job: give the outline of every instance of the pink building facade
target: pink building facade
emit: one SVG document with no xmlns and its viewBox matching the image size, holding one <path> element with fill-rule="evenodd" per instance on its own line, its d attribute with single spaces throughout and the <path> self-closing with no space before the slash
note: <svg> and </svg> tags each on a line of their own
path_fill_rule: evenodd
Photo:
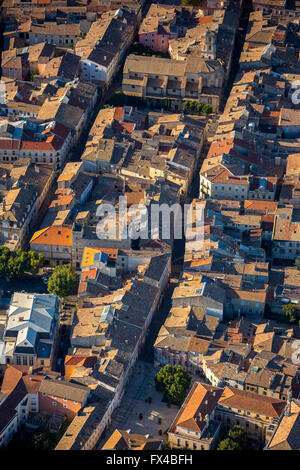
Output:
<svg viewBox="0 0 300 470">
<path fill-rule="evenodd" d="M 157 31 L 155 31 L 151 33 L 147 33 L 139 34 L 139 42 L 145 47 L 147 47 L 151 49 L 156 52 L 160 51 L 165 53 L 168 52 L 169 44 L 169 40 L 171 36 L 172 35 L 166 34 L 160 34 L 159 35 Z"/>
</svg>

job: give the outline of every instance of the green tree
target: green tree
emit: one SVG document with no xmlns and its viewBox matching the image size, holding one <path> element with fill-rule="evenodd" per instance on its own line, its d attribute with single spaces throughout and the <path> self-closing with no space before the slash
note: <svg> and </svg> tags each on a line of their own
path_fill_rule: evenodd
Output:
<svg viewBox="0 0 300 470">
<path fill-rule="evenodd" d="M 295 265 L 298 270 L 300 270 L 300 255 L 298 255 L 297 259 L 296 257 Z"/>
<path fill-rule="evenodd" d="M 157 390 L 164 393 L 164 398 L 170 403 L 181 405 L 185 397 L 190 385 L 191 379 L 187 372 L 179 366 L 174 366 L 166 365 L 156 374 L 155 378 L 155 382 Z"/>
<path fill-rule="evenodd" d="M 29 251 L 28 254 L 29 255 L 30 271 L 33 274 L 35 274 L 39 269 L 40 268 L 44 266 L 44 260 L 45 262 L 44 256 L 43 254 L 39 254 L 35 252 L 31 251 Z"/>
<path fill-rule="evenodd" d="M 195 106 L 195 110 L 196 110 L 198 114 L 200 114 L 203 108 L 203 103 L 199 102 L 197 102 Z"/>
<path fill-rule="evenodd" d="M 44 255 L 39 255 L 35 252 L 31 251 L 26 252 L 21 250 L 11 251 L 6 247 L 0 247 L 0 276 L 2 277 L 6 276 L 10 278 L 23 278 L 25 273 L 36 273 L 39 268 L 43 266 L 44 262 Z"/>
<path fill-rule="evenodd" d="M 53 273 L 49 279 L 48 284 L 48 293 L 55 294 L 61 298 L 63 298 L 73 293 L 75 293 L 75 289 L 77 285 L 76 276 L 74 269 L 69 265 L 61 265 L 63 266 L 58 266 L 54 269 Z"/>
<path fill-rule="evenodd" d="M 36 69 L 32 71 L 30 75 L 30 81 L 34 81 L 34 76 L 35 76 L 39 75 L 39 71 L 40 70 Z"/>
<path fill-rule="evenodd" d="M 207 115 L 211 114 L 213 110 L 212 108 L 213 107 L 207 104 L 204 104 L 202 109 L 203 113 Z"/>
<path fill-rule="evenodd" d="M 239 443 L 243 449 L 244 445 L 245 446 L 247 440 L 247 436 L 245 431 L 243 427 L 239 425 L 236 425 L 232 427 L 228 434 L 228 437 L 234 441 Z"/>
<path fill-rule="evenodd" d="M 227 437 L 221 441 L 220 442 L 218 446 L 218 450 L 243 450 L 245 446 L 247 439 L 247 435 L 243 427 L 239 425 L 234 425 L 228 433 Z"/>
<path fill-rule="evenodd" d="M 181 0 L 181 5 L 184 6 L 198 6 L 200 5 L 200 1 L 198 0 Z"/>
<path fill-rule="evenodd" d="M 296 306 L 291 303 L 290 303 L 283 305 L 282 310 L 283 310 L 284 320 L 287 321 L 292 324 L 297 322 L 298 317 L 296 311 Z"/>
<path fill-rule="evenodd" d="M 187 114 L 190 112 L 190 103 L 189 101 L 185 101 L 183 105 L 183 111 L 186 115 Z"/>
<path fill-rule="evenodd" d="M 197 102 L 195 101 L 190 101 L 190 110 L 191 112 L 195 112 L 197 107 Z"/>
<path fill-rule="evenodd" d="M 238 443 L 234 441 L 229 438 L 226 438 L 220 442 L 218 446 L 217 450 L 241 450 L 241 449 Z"/>
<path fill-rule="evenodd" d="M 34 435 L 33 440 L 33 445 L 35 450 L 51 450 L 51 437 L 49 432 L 45 430 L 39 433 Z"/>
</svg>

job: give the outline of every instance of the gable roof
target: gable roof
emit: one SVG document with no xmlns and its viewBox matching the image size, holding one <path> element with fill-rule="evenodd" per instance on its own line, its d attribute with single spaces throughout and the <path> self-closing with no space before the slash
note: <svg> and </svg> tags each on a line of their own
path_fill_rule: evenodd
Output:
<svg viewBox="0 0 300 470">
<path fill-rule="evenodd" d="M 246 410 L 267 416 L 276 418 L 280 417 L 287 403 L 284 401 L 250 392 L 229 387 L 226 387 L 223 392 L 222 396 L 219 400 L 219 404 L 224 405 L 228 407 L 236 408 Z"/>
<path fill-rule="evenodd" d="M 72 246 L 72 229 L 68 227 L 58 226 L 51 226 L 35 232 L 30 241 L 30 243 L 35 244 L 39 244 L 55 246 Z"/>
</svg>

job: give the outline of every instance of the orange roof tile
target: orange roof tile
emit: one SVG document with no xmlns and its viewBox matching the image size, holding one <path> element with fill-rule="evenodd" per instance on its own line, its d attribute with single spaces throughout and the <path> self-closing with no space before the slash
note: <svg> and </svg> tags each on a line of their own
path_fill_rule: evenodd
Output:
<svg viewBox="0 0 300 470">
<path fill-rule="evenodd" d="M 72 229 L 68 227 L 51 226 L 34 233 L 33 237 L 31 238 L 30 243 L 35 244 L 53 245 L 58 246 L 72 246 Z"/>
<path fill-rule="evenodd" d="M 86 281 L 88 279 L 95 279 L 97 274 L 97 269 L 91 269 L 82 272 L 82 281 Z"/>
</svg>

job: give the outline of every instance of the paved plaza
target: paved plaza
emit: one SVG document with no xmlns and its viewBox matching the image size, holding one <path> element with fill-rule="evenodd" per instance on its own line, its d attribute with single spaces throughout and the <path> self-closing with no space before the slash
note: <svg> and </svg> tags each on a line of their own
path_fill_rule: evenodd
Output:
<svg viewBox="0 0 300 470">
<path fill-rule="evenodd" d="M 154 378 L 157 371 L 152 364 L 140 361 L 138 361 L 135 367 L 134 373 L 129 382 L 119 408 L 115 410 L 112 416 L 112 423 L 106 434 L 105 441 L 109 437 L 116 428 L 124 430 L 130 429 L 132 433 L 137 433 L 145 435 L 148 434 L 155 438 L 160 437 L 159 432 L 160 428 L 164 433 L 168 430 L 176 415 L 179 409 L 177 406 L 171 405 L 170 409 L 165 402 L 162 402 L 162 394 L 156 391 L 155 387 Z M 149 397 L 153 398 L 151 404 L 144 401 Z M 141 412 L 143 415 L 143 420 L 138 419 Z M 157 423 L 159 418 L 162 420 L 161 424 Z M 163 440 L 167 438 L 166 434 L 163 434 Z"/>
</svg>

